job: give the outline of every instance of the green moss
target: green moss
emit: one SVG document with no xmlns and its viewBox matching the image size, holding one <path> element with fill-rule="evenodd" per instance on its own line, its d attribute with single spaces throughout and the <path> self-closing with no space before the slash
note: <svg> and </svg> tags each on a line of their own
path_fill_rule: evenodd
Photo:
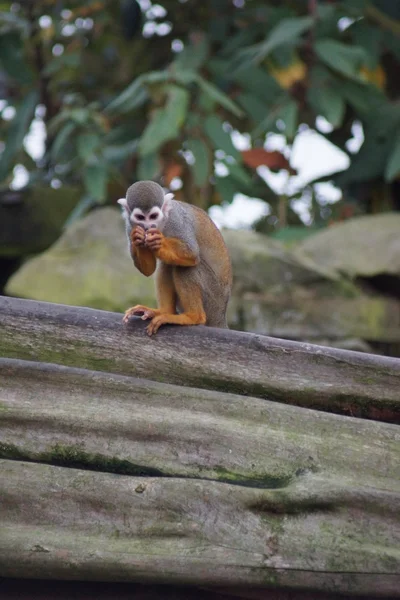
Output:
<svg viewBox="0 0 400 600">
<path fill-rule="evenodd" d="M 360 296 L 360 291 L 353 281 L 351 281 L 348 279 L 343 278 L 335 281 L 335 286 L 337 290 L 343 297 L 348 298 L 356 298 Z"/>
<path fill-rule="evenodd" d="M 12 444 L 8 444 L 0 443 L 0 459 L 17 460 L 26 460 L 26 454 L 22 451 L 16 446 Z"/>
<path fill-rule="evenodd" d="M 382 338 L 383 331 L 387 325 L 385 322 L 386 313 L 384 304 L 382 300 L 370 298 L 369 301 L 365 305 L 361 305 L 361 317 L 362 321 L 365 321 L 369 340 Z"/>
<path fill-rule="evenodd" d="M 12 444 L 0 444 L 0 458 L 21 461 L 36 462 L 73 468 L 96 471 L 107 472 L 125 475 L 144 476 L 163 476 L 164 474 L 158 469 L 137 465 L 127 460 L 120 459 L 116 457 L 110 457 L 97 453 L 94 454 L 86 452 L 79 446 L 66 446 L 59 444 L 55 445 L 43 452 L 31 452 L 25 451 Z"/>
<path fill-rule="evenodd" d="M 289 485 L 293 478 L 292 475 L 286 475 L 252 474 L 251 476 L 247 477 L 242 474 L 235 473 L 222 467 L 216 467 L 214 470 L 216 474 L 216 480 L 227 483 L 231 483 L 244 486 L 255 487 L 266 489 L 275 489 L 285 487 Z"/>
</svg>

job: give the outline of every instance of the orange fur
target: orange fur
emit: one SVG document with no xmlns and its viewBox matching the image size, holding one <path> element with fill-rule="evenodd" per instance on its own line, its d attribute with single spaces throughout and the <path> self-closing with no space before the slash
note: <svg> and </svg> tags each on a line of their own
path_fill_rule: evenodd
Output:
<svg viewBox="0 0 400 600">
<path fill-rule="evenodd" d="M 206 324 L 206 316 L 203 310 L 197 313 L 193 313 L 171 314 L 163 313 L 153 318 L 147 328 L 147 331 L 149 335 L 155 334 L 158 330 L 161 325 L 166 324 L 191 325 Z"/>
<path fill-rule="evenodd" d="M 190 250 L 184 242 L 176 238 L 167 238 L 162 235 L 161 244 L 161 248 L 155 252 L 156 257 L 166 264 L 187 267 L 191 267 L 198 264 L 198 259 Z"/>
<path fill-rule="evenodd" d="M 133 249 L 132 255 L 135 265 L 142 274 L 149 276 L 153 274 L 156 268 L 156 260 L 154 255 L 149 249 L 140 247 L 141 248 L 135 247 Z"/>
</svg>

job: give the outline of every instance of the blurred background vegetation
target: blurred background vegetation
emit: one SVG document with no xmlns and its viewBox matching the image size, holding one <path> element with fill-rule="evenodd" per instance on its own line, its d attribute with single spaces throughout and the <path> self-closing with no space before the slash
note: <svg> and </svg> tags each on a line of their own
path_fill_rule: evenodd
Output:
<svg viewBox="0 0 400 600">
<path fill-rule="evenodd" d="M 46 184 L 57 190 L 65 185 L 77 187 L 79 200 L 70 218 L 74 219 L 96 204 L 114 203 L 135 179 L 154 179 L 174 188 L 177 196 L 207 209 L 214 205 L 231 202 L 236 192 L 268 202 L 268 217 L 257 224 L 259 229 L 270 232 L 290 225 L 318 225 L 352 215 L 400 208 L 399 180 L 400 168 L 400 2 L 396 0 L 269 0 L 163 0 L 160 5 L 144 0 L 25 0 L 21 2 L 0 2 L 0 52 L 1 140 L 0 179 L 3 189 L 26 180 L 29 187 Z M 297 136 L 307 128 L 316 130 L 349 157 L 349 168 L 302 186 L 290 185 L 291 179 L 296 180 L 296 171 L 291 165 L 291 152 Z M 342 201 L 330 207 L 314 186 L 322 180 L 332 181 L 342 192 Z M 264 170 L 286 173 L 287 182 L 282 193 L 276 193 L 262 175 Z M 273 132 L 285 137 L 282 149 L 268 149 L 268 138 Z M 355 150 L 351 143 L 355 126 L 363 140 Z M 299 219 L 299 199 L 307 205 L 308 219 Z"/>
<path fill-rule="evenodd" d="M 153 284 L 135 272 L 127 253 L 122 221 L 114 206 L 129 185 L 139 179 L 153 179 L 173 190 L 176 196 L 206 209 L 217 221 L 234 211 L 237 224 L 250 225 L 259 233 L 239 231 L 224 233 L 232 256 L 235 282 L 228 321 L 233 328 L 400 356 L 400 0 L 159 0 L 31 0 L 0 2 L 0 294 L 122 311 L 131 304 L 154 302 Z"/>
</svg>

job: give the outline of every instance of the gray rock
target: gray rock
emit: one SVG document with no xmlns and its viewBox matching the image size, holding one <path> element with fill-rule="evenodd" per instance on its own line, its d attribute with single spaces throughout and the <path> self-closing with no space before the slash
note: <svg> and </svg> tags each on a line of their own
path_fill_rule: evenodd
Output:
<svg viewBox="0 0 400 600">
<path fill-rule="evenodd" d="M 227 230 L 222 232 L 232 260 L 234 276 L 234 288 L 236 292 L 261 292 L 275 287 L 290 286 L 296 283 L 306 285 L 322 279 L 334 281 L 338 279 L 338 275 L 319 265 L 309 257 L 303 254 L 298 256 L 296 252 L 285 247 L 284 244 L 267 236 L 250 231 L 231 231 Z"/>
<path fill-rule="evenodd" d="M 378 215 L 364 216 L 351 219 L 345 222 L 334 225 L 306 239 L 296 247 L 322 267 L 354 277 L 371 277 L 376 275 L 385 274 L 400 276 L 400 213 L 383 213 Z"/>
<path fill-rule="evenodd" d="M 133 305 L 139 303 L 154 305 L 155 299 L 153 278 L 146 278 L 136 270 L 129 255 L 124 224 L 119 211 L 113 208 L 103 208 L 93 212 L 67 229 L 57 242 L 46 252 L 26 262 L 8 282 L 6 289 L 8 295 L 57 303 L 91 307 L 121 312 Z"/>
</svg>

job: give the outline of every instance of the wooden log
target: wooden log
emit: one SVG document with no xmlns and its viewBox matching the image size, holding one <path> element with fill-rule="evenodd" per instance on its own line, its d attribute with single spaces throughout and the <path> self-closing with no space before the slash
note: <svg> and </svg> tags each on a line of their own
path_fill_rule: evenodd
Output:
<svg viewBox="0 0 400 600">
<path fill-rule="evenodd" d="M 88 582 L 64 580 L 53 581 L 26 579 L 22 580 L 14 579 L 2 579 L 0 585 L 0 600 L 7 600 L 69 600 L 194 600 L 238 600 L 242 599 L 253 600 L 338 600 L 338 595 L 334 593 L 320 593 L 313 591 L 298 591 L 252 588 L 211 588 L 204 587 L 107 582 Z M 380 596 L 372 596 L 368 593 L 368 596 L 357 596 L 358 600 L 379 600 Z M 355 597 L 347 595 L 340 595 L 340 600 L 349 600 Z"/>
<path fill-rule="evenodd" d="M 400 429 L 394 425 L 340 416 L 249 397 L 164 384 L 113 374 L 4 358 L 0 363 L 0 447 L 3 457 L 0 464 L 0 573 L 4 576 L 203 585 L 232 587 L 243 586 L 243 597 L 261 597 L 247 595 L 248 588 L 306 590 L 330 593 L 400 595 L 399 512 Z"/>
<path fill-rule="evenodd" d="M 400 360 L 282 340 L 252 334 L 201 327 L 188 328 L 168 326 L 161 328 L 155 337 L 149 339 L 145 332 L 143 320 L 135 319 L 127 326 L 122 326 L 121 315 L 102 311 L 1 297 L 0 302 L 0 356 L 47 362 L 136 376 L 156 381 L 250 395 L 286 403 L 350 415 L 400 423 Z"/>
</svg>

